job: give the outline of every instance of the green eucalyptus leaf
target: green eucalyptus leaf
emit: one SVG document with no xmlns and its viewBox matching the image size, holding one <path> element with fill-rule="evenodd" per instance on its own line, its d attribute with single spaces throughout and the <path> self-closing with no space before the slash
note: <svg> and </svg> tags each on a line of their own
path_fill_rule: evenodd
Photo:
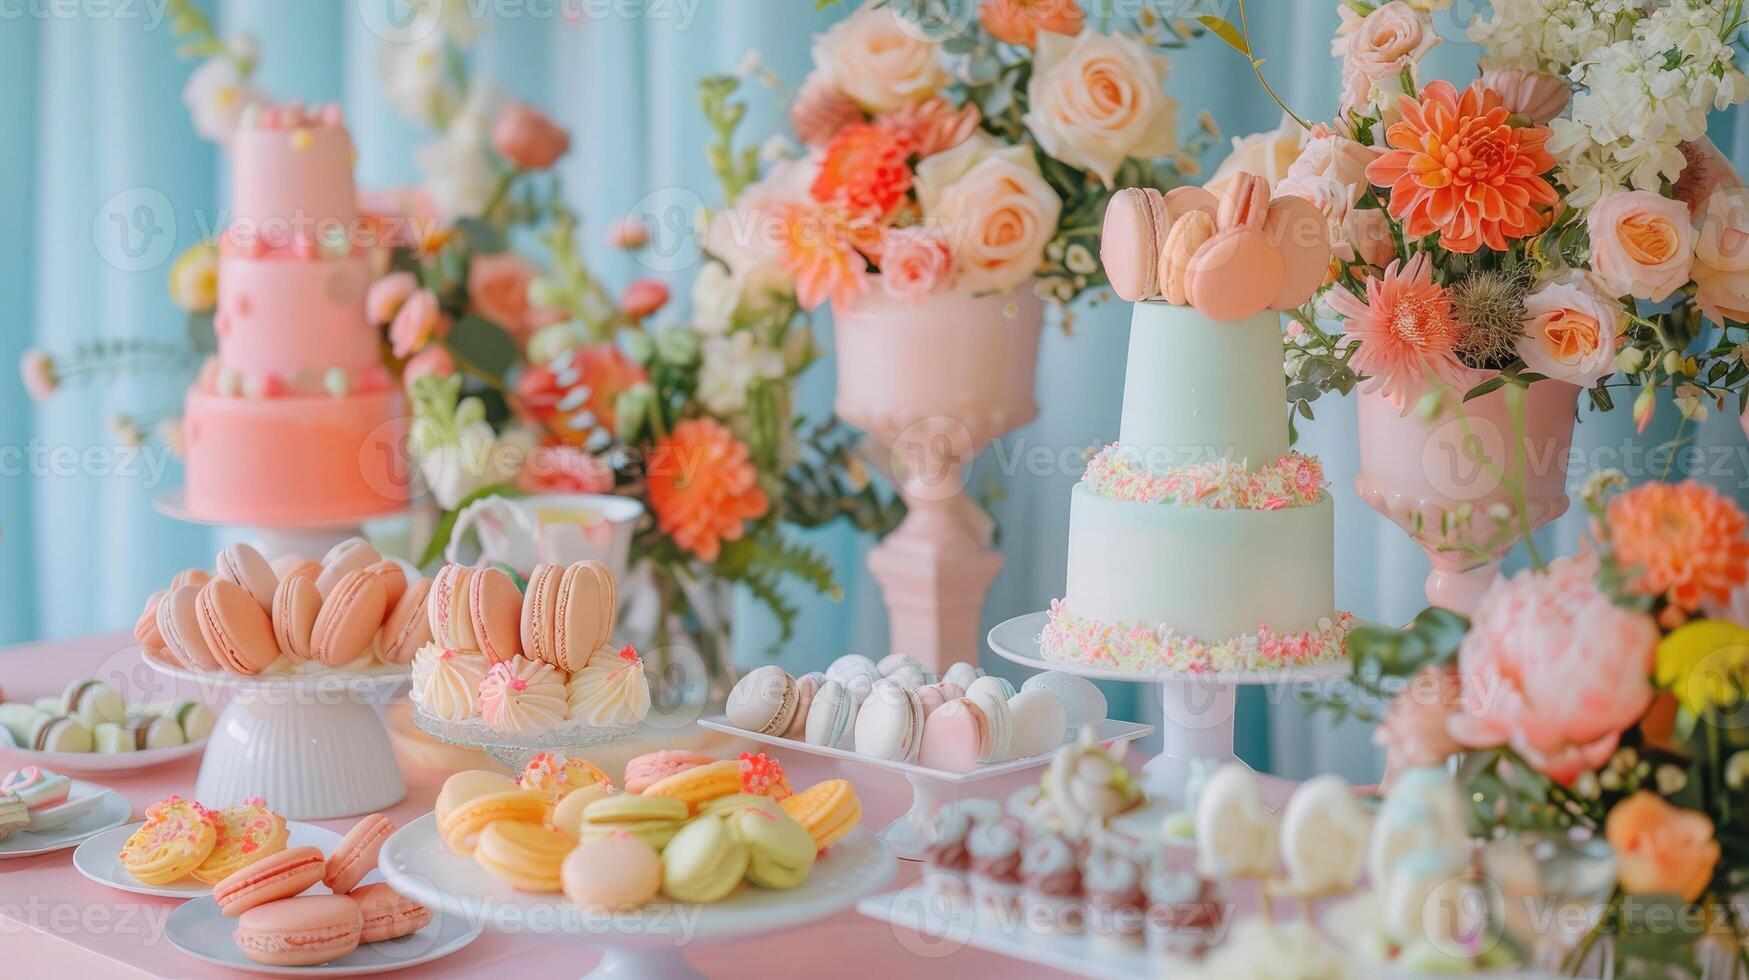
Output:
<svg viewBox="0 0 1749 980">
<path fill-rule="evenodd" d="M 470 366 L 496 379 L 503 379 L 519 357 L 518 348 L 513 338 L 499 326 L 481 317 L 470 315 L 456 321 L 447 339 L 448 345 L 455 354 L 467 361 Z"/>
</svg>

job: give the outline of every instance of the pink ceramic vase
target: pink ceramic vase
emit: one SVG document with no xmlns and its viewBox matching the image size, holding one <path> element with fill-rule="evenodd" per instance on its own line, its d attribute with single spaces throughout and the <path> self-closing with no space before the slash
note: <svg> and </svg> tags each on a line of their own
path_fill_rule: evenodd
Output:
<svg viewBox="0 0 1749 980">
<path fill-rule="evenodd" d="M 1027 289 L 977 296 L 962 290 L 935 293 L 914 304 L 888 297 L 877 283 L 852 306 L 834 309 L 837 374 L 836 413 L 887 447 L 908 512 L 900 526 L 869 554 L 869 566 L 882 587 L 889 613 L 892 651 L 912 655 L 937 672 L 956 659 L 976 660 L 982 645 L 979 630 L 983 600 L 1002 562 L 967 517 L 977 512 L 965 492 L 965 469 L 990 441 L 1036 418 L 1035 378 L 1043 316 L 1042 302 Z"/>
<path fill-rule="evenodd" d="M 1503 388 L 1459 405 L 1457 394 L 1447 397 L 1435 417 L 1424 419 L 1412 409 L 1405 415 L 1391 401 L 1376 394 L 1358 394 L 1359 462 L 1356 490 L 1369 506 L 1402 528 L 1426 551 L 1434 568 L 1425 585 L 1431 603 L 1469 615 L 1498 572 L 1500 563 L 1517 539 L 1502 517 L 1514 502 L 1500 474 L 1522 481 L 1530 520 L 1537 528 L 1563 514 L 1569 505 L 1565 484 L 1579 388 L 1567 383 L 1544 379 L 1530 385 L 1525 398 L 1523 454 L 1511 452 L 1512 425 Z M 1462 388 L 1466 390 L 1487 379 L 1488 373 L 1475 372 Z"/>
</svg>

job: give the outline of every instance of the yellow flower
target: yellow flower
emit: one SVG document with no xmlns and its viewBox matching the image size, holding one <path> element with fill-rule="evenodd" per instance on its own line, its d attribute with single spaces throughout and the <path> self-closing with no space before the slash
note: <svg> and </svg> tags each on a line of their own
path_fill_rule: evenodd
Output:
<svg viewBox="0 0 1749 980">
<path fill-rule="evenodd" d="M 1743 695 L 1749 676 L 1749 630 L 1731 623 L 1715 620 L 1695 620 L 1672 632 L 1657 647 L 1655 680 L 1659 686 L 1671 690 L 1685 709 L 1697 716 L 1714 707 L 1732 704 Z"/>
<path fill-rule="evenodd" d="M 212 242 L 201 242 L 188 249 L 173 265 L 169 275 L 169 291 L 172 302 L 189 313 L 205 313 L 214 309 L 217 302 L 218 272 L 218 250 Z"/>
</svg>

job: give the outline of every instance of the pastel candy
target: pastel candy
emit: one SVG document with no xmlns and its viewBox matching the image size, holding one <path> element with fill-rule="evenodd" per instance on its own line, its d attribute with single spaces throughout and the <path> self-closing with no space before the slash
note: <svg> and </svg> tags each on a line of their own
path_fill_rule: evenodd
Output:
<svg viewBox="0 0 1749 980">
<path fill-rule="evenodd" d="M 1327 221 L 1322 211 L 1307 199 L 1287 194 L 1271 202 L 1264 225 L 1265 236 L 1281 255 L 1284 266 L 1284 282 L 1269 308 L 1279 310 L 1293 309 L 1307 302 L 1328 276 L 1331 253 Z"/>
</svg>

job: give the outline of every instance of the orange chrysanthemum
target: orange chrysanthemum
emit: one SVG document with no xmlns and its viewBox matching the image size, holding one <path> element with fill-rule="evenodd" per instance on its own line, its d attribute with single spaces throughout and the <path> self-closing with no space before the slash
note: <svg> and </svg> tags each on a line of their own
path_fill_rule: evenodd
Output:
<svg viewBox="0 0 1749 980">
<path fill-rule="evenodd" d="M 617 398 L 633 385 L 650 380 L 644 368 L 624 355 L 613 343 L 588 344 L 563 354 L 548 364 L 527 367 L 516 384 L 516 395 L 524 410 L 546 426 L 557 440 L 567 445 L 586 446 L 615 434 Z"/>
<path fill-rule="evenodd" d="M 906 160 L 914 148 L 902 130 L 865 123 L 844 126 L 827 144 L 818 174 L 809 189 L 814 199 L 824 204 L 840 206 L 857 218 L 880 220 L 893 213 L 902 203 L 913 182 L 913 174 Z"/>
<path fill-rule="evenodd" d="M 880 227 L 872 223 L 854 221 L 841 207 L 792 204 L 784 207 L 778 212 L 783 232 L 781 266 L 795 280 L 798 303 L 805 309 L 812 310 L 827 301 L 842 305 L 860 296 L 868 284 L 867 263 L 860 246 L 879 252 L 875 244 L 880 234 Z"/>
<path fill-rule="evenodd" d="M 1694 612 L 1705 600 L 1726 603 L 1735 589 L 1749 581 L 1749 538 L 1744 537 L 1749 521 L 1735 503 L 1712 487 L 1693 481 L 1674 483 L 1645 483 L 1613 498 L 1607 506 L 1605 528 L 1617 560 L 1627 579 L 1627 587 L 1642 594 L 1663 597 L 1682 611 Z"/>
<path fill-rule="evenodd" d="M 1363 391 L 1378 391 L 1404 409 L 1432 377 L 1460 387 L 1466 375 L 1455 349 L 1462 330 L 1453 315 L 1451 298 L 1442 286 L 1432 280 L 1429 254 L 1423 251 L 1406 263 L 1395 259 L 1381 276 L 1368 275 L 1364 300 L 1343 288 L 1331 289 L 1328 300 L 1332 309 L 1343 318 L 1344 335 L 1359 343 L 1351 362 L 1355 369 L 1370 379 Z"/>
<path fill-rule="evenodd" d="M 1418 238 L 1438 233 L 1441 247 L 1452 252 L 1469 253 L 1484 245 L 1497 250 L 1505 250 L 1508 240 L 1537 234 L 1545 227 L 1545 209 L 1559 200 L 1555 188 L 1541 176 L 1557 163 L 1545 147 L 1552 131 L 1545 127 L 1512 127 L 1498 94 L 1476 81 L 1460 95 L 1450 83 L 1439 79 L 1425 86 L 1419 99 L 1401 97 L 1402 119 L 1385 130 L 1390 150 L 1368 165 L 1366 175 L 1373 184 L 1390 188 L 1389 214 L 1404 223 L 1407 236 Z"/>
<path fill-rule="evenodd" d="M 739 540 L 744 532 L 744 522 L 765 516 L 770 505 L 767 496 L 758 483 L 758 472 L 751 462 L 749 449 L 717 421 L 707 418 L 692 418 L 677 423 L 668 437 L 660 441 L 652 452 L 647 469 L 648 493 L 659 531 L 670 536 L 678 546 L 711 563 L 719 559 L 721 542 Z"/>
</svg>

